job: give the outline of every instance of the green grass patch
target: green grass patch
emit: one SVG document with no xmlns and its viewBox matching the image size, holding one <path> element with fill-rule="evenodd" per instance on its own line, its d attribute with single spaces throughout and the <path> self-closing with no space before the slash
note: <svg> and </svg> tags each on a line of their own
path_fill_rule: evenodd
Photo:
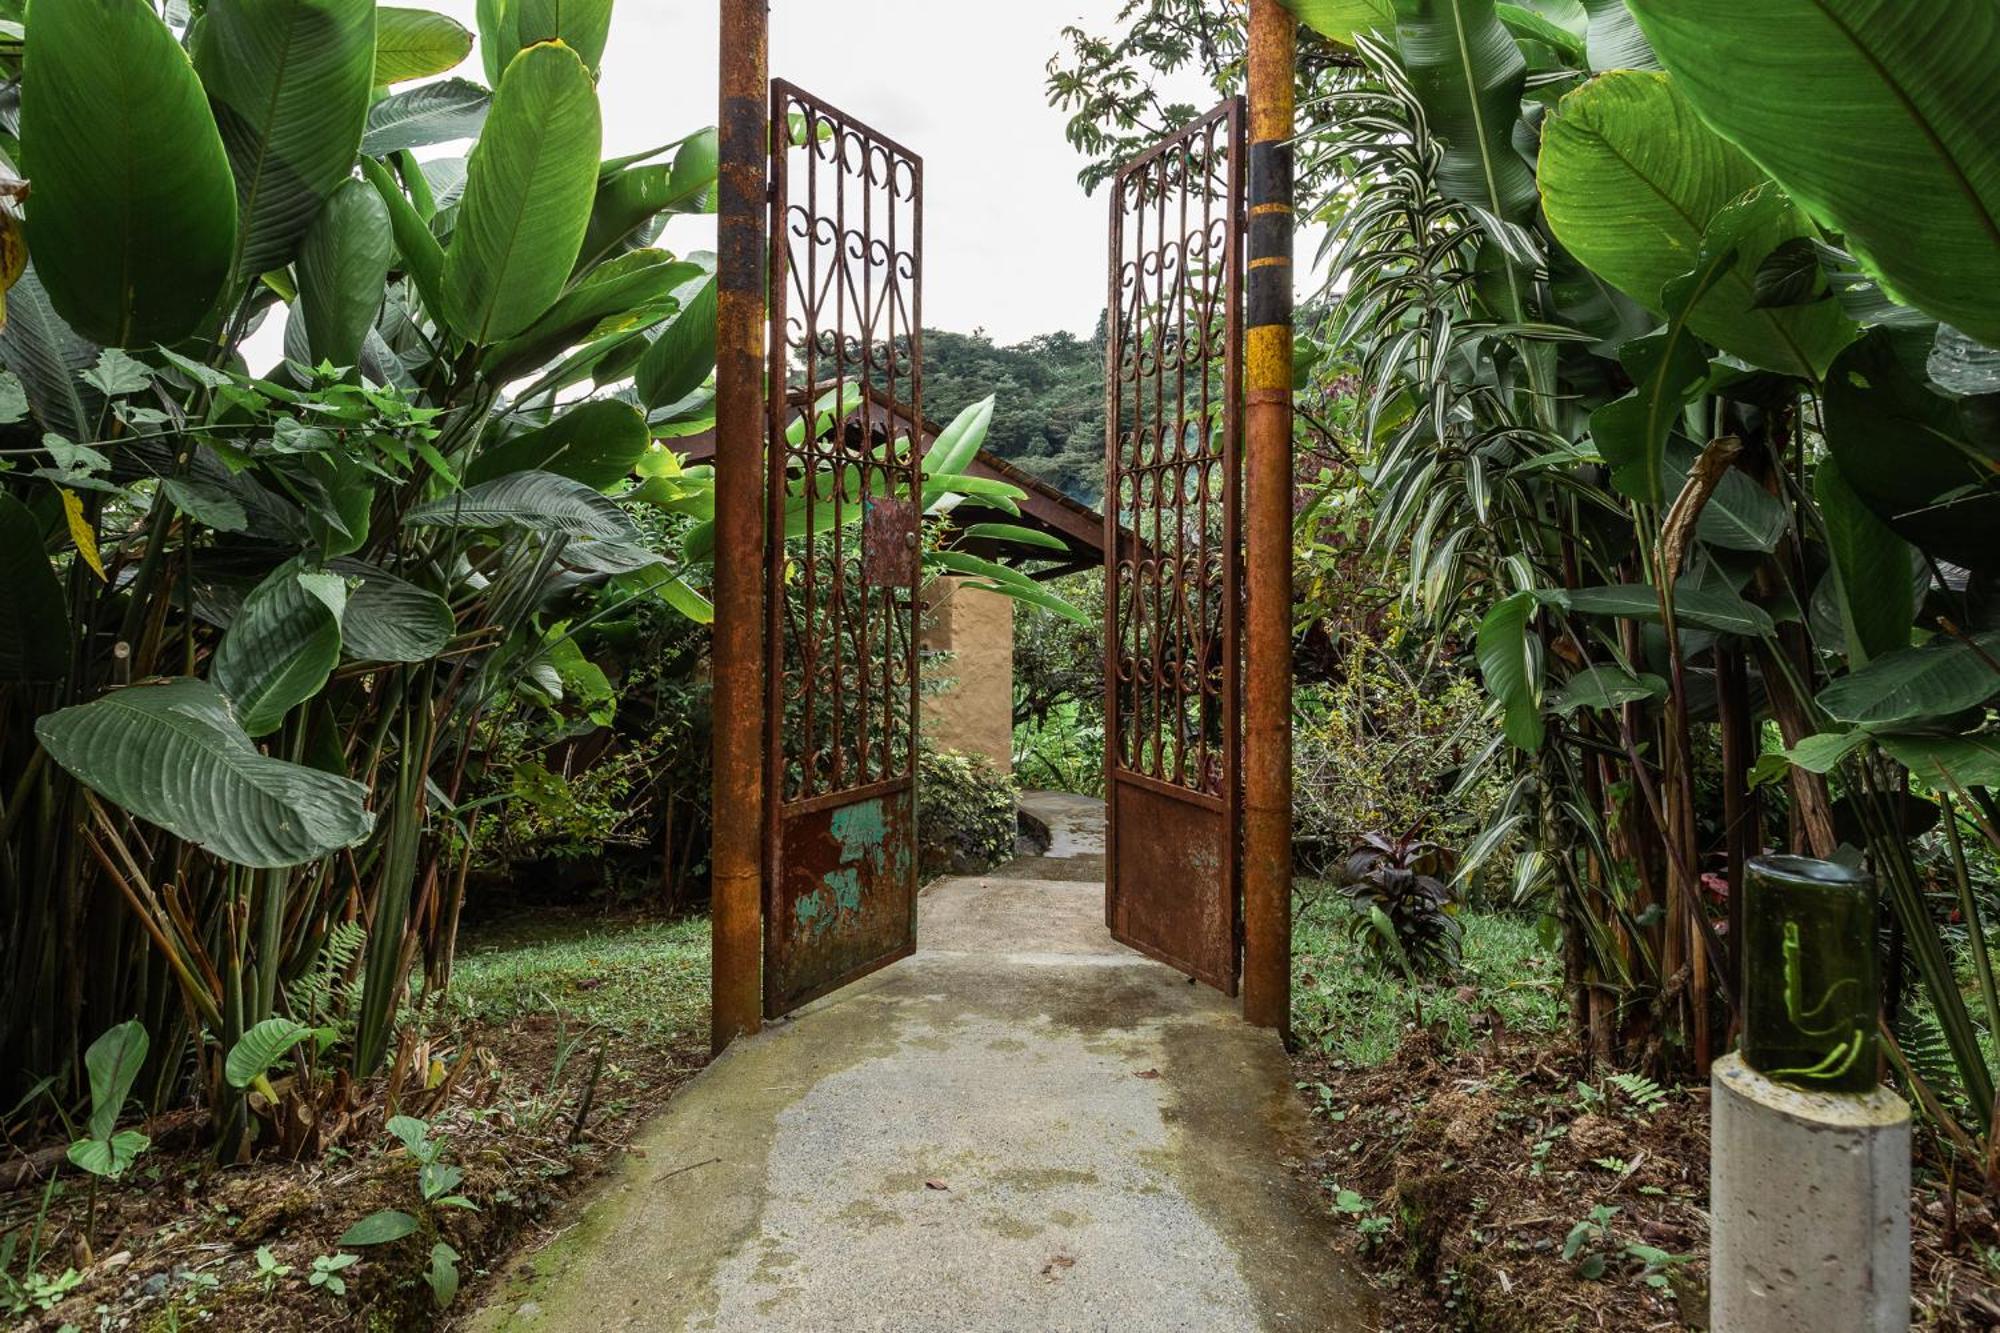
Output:
<svg viewBox="0 0 2000 1333">
<path fill-rule="evenodd" d="M 454 1011 L 481 1021 L 502 1024 L 526 1015 L 562 1013 L 571 1026 L 601 1026 L 617 1033 L 669 1038 L 705 1032 L 709 999 L 710 929 L 706 916 L 671 921 L 606 925 L 600 922 L 530 921 L 476 938 L 455 964 L 449 1002 Z"/>
<path fill-rule="evenodd" d="M 1374 1067 L 1389 1059 L 1415 1024 L 1418 1001 L 1425 1024 L 1440 1026 L 1446 1043 L 1457 1048 L 1483 1034 L 1473 1022 L 1491 1008 L 1512 1031 L 1558 1031 L 1563 1021 L 1560 959 L 1542 945 L 1534 921 L 1509 914 L 1467 912 L 1460 919 L 1465 929 L 1463 969 L 1451 978 L 1424 982 L 1413 995 L 1406 979 L 1378 965 L 1348 934 L 1349 910 L 1330 885 L 1307 885 L 1310 907 L 1301 910 L 1294 934 L 1293 1029 L 1298 1040 L 1333 1058 L 1358 1067 Z"/>
</svg>

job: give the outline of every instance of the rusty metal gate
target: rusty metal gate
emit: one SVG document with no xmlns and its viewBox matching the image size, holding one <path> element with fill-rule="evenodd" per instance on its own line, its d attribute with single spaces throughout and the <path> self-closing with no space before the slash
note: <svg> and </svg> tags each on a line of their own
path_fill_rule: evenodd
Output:
<svg viewBox="0 0 2000 1333">
<path fill-rule="evenodd" d="M 1117 175 L 1111 203 L 1109 320 L 1107 341 L 1106 668 L 1108 846 L 1107 921 L 1117 939 L 1233 995 L 1240 975 L 1242 780 L 1242 401 L 1244 181 L 1244 106 L 1234 98 L 1128 165 Z"/>
<path fill-rule="evenodd" d="M 920 442 L 879 424 L 922 420 L 921 355 L 922 162 L 916 155 L 791 84 L 773 83 L 767 524 L 767 736 L 764 1008 L 773 1018 L 913 951 L 915 930 Z"/>
</svg>

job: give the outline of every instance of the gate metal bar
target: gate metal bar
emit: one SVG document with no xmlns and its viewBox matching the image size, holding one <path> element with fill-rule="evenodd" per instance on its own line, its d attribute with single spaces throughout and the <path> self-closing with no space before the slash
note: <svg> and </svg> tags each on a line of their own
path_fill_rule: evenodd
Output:
<svg viewBox="0 0 2000 1333">
<path fill-rule="evenodd" d="M 1106 664 L 1108 850 L 1107 921 L 1117 939 L 1234 995 L 1240 974 L 1242 769 L 1242 402 L 1245 107 L 1234 98 L 1124 167 L 1112 193 L 1107 357 Z"/>
<path fill-rule="evenodd" d="M 766 561 L 765 1012 L 773 1018 L 912 952 L 915 926 L 920 440 L 875 430 L 874 421 L 923 421 L 921 378 L 922 161 L 913 152 L 782 79 L 772 84 L 771 272 Z"/>
</svg>

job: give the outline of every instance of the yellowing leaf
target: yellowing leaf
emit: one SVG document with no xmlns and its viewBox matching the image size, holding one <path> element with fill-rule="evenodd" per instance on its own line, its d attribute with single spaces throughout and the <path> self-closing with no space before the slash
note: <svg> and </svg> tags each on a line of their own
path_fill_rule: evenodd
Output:
<svg viewBox="0 0 2000 1333">
<path fill-rule="evenodd" d="M 58 488 L 69 532 L 80 556 L 101 581 L 109 582 L 100 557 L 95 531 L 85 515 L 81 498 L 72 491 Z"/>
</svg>

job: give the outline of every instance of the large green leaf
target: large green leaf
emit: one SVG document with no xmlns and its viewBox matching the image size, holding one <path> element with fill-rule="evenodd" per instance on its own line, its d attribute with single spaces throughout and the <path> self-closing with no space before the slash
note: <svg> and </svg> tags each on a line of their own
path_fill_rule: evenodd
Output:
<svg viewBox="0 0 2000 1333">
<path fill-rule="evenodd" d="M 92 1138 L 110 1140 L 121 1112 L 144 1065 L 150 1046 L 149 1034 L 136 1019 L 109 1029 L 98 1037 L 86 1051 L 85 1062 L 91 1093 L 89 1128 Z"/>
<path fill-rule="evenodd" d="M 518 19 L 519 0 L 476 0 L 475 15 L 483 64 L 488 85 L 497 87 L 509 63 L 521 48 Z"/>
<path fill-rule="evenodd" d="M 1599 73 L 1618 69 L 1657 70 L 1660 65 L 1637 22 L 1623 0 L 1582 0 L 1588 16 L 1587 51 L 1590 68 Z"/>
<path fill-rule="evenodd" d="M 574 538 L 628 542 L 638 541 L 637 529 L 621 507 L 594 489 L 579 482 L 544 471 L 524 471 L 477 484 L 455 494 L 415 506 L 404 518 L 407 525 L 469 528 L 514 528 Z"/>
<path fill-rule="evenodd" d="M 128 347 L 179 341 L 203 324 L 229 276 L 237 229 L 237 199 L 228 159 L 201 84 L 181 47 L 145 0 L 35 0 L 27 35 L 20 95 L 20 138 L 25 149 L 23 167 L 34 183 L 25 230 L 41 281 L 65 322 L 100 345 Z"/>
<path fill-rule="evenodd" d="M 1702 255 L 1697 270 L 1668 284 L 1659 303 L 1673 311 L 1664 330 L 1629 340 L 1620 351 L 1620 359 L 1636 385 L 1634 393 L 1598 409 L 1589 419 L 1593 440 L 1611 468 L 1612 485 L 1621 493 L 1656 508 L 1664 508 L 1676 492 L 1667 491 L 1664 464 L 1674 432 L 1709 364 L 1688 326 L 1692 313 L 1736 261 L 1734 251 Z"/>
<path fill-rule="evenodd" d="M 45 682 L 64 679 L 70 666 L 70 631 L 66 600 L 44 544 L 43 525 L 19 499 L 0 491 L 0 680 Z"/>
<path fill-rule="evenodd" d="M 681 143 L 672 162 L 611 166 L 601 175 L 590 222 L 578 261 L 580 267 L 587 267 L 646 234 L 641 230 L 662 214 L 713 213 L 719 169 L 718 132 L 711 126 Z"/>
<path fill-rule="evenodd" d="M 335 575 L 305 572 L 299 560 L 280 566 L 247 596 L 217 650 L 210 670 L 213 682 L 233 703 L 247 733 L 256 737 L 275 731 L 293 708 L 319 693 L 341 655 L 340 620 L 345 604 L 345 584 Z"/>
<path fill-rule="evenodd" d="M 374 80 L 377 86 L 436 76 L 456 67 L 470 54 L 474 41 L 470 31 L 446 15 L 430 10 L 385 5 L 379 8 Z"/>
<path fill-rule="evenodd" d="M 368 789 L 348 779 L 266 757 L 258 752 L 215 687 L 199 679 L 185 678 L 132 687 L 38 719 L 35 732 L 55 762 L 102 797 L 231 862 L 262 869 L 302 864 L 365 839 L 374 824 L 364 805 Z"/>
<path fill-rule="evenodd" d="M 2000 440 L 1972 428 L 1981 400 L 1958 401 L 1934 392 L 1899 352 L 1899 334 L 1878 328 L 1851 347 L 1830 371 L 1825 388 L 1825 435 L 1830 450 L 1850 488 L 1898 534 L 1927 553 L 1969 568 L 1989 571 L 2000 564 Z M 1921 366 L 1921 354 L 1914 344 L 1904 344 Z"/>
<path fill-rule="evenodd" d="M 1831 716 L 1844 721 L 1880 725 L 1947 716 L 1978 707 L 2000 693 L 2000 673 L 1991 660 L 2000 653 L 2000 630 L 1967 641 L 1945 637 L 1919 648 L 1908 648 L 1886 654 L 1825 688 L 1818 700 Z"/>
<path fill-rule="evenodd" d="M 1528 626 L 1537 604 L 1531 593 L 1518 593 L 1497 603 L 1483 620 L 1477 632 L 1476 655 L 1488 692 L 1503 705 L 1505 734 L 1514 745 L 1531 753 L 1540 750 L 1546 732 L 1541 715 L 1541 658 L 1528 634 Z"/>
<path fill-rule="evenodd" d="M 267 1076 L 272 1068 L 300 1043 L 312 1035 L 312 1028 L 286 1017 L 272 1017 L 258 1023 L 245 1032 L 231 1048 L 225 1060 L 225 1079 L 231 1087 L 242 1089 Z"/>
<path fill-rule="evenodd" d="M 713 275 L 688 297 L 680 311 L 646 350 L 635 370 L 635 385 L 642 401 L 650 408 L 661 408 L 681 400 L 701 386 L 715 368 L 717 328 L 717 283 Z"/>
<path fill-rule="evenodd" d="M 1597 274 L 1652 310 L 1669 314 L 1663 295 L 1666 285 L 1696 268 L 1706 234 L 1727 208 L 1766 181 L 1753 162 L 1707 128 L 1663 73 L 1617 72 L 1600 76 L 1564 99 L 1545 125 L 1539 170 L 1545 213 L 1559 240 Z M 1767 254 L 1809 229 L 1804 216 L 1774 193 L 1737 227 L 1737 262 L 1718 278 L 1687 319 L 1694 332 L 1725 350 L 1773 370 L 1817 378 L 1851 337 L 1851 326 L 1835 303 L 1756 310 L 1755 273 Z"/>
<path fill-rule="evenodd" d="M 384 97 L 369 110 L 361 151 L 378 157 L 409 149 L 476 138 L 481 133 L 491 111 L 492 95 L 486 88 L 466 80 L 453 78 L 427 83 Z"/>
<path fill-rule="evenodd" d="M 628 479 L 636 463 L 648 451 L 651 441 L 644 416 L 631 404 L 615 400 L 594 400 L 571 409 L 545 427 L 518 436 L 485 450 L 467 472 L 467 481 L 477 483 L 520 471 L 539 470 L 569 478 L 602 492 Z"/>
<path fill-rule="evenodd" d="M 0 359 L 18 377 L 42 426 L 71 440 L 90 439 L 103 406 L 100 395 L 79 377 L 96 364 L 102 349 L 80 336 L 58 315 L 32 261 L 5 295 L 5 323 L 0 325 Z"/>
<path fill-rule="evenodd" d="M 1661 677 L 1648 673 L 1636 676 L 1619 666 L 1598 665 L 1586 668 L 1574 674 L 1551 704 L 1553 711 L 1566 716 L 1580 709 L 1609 710 L 1628 704 L 1663 697 L 1668 693 L 1667 683 Z"/>
<path fill-rule="evenodd" d="M 1747 637 L 1769 637 L 1776 629 L 1769 614 L 1726 587 L 1702 586 L 1685 579 L 1675 586 L 1674 611 L 1679 624 Z M 1577 613 L 1657 623 L 1662 619 L 1657 590 L 1647 584 L 1627 584 L 1543 593 L 1543 598 L 1565 606 Z"/>
<path fill-rule="evenodd" d="M 1705 120 L 1738 145 L 1881 276 L 1894 295 L 1988 343 L 2000 344 L 2000 99 L 1992 95 L 1993 73 L 2000 65 L 2000 6 L 1989 0 L 1928 0 L 1916 5 L 1870 0 L 1630 0 L 1630 6 L 1661 59 Z"/>
<path fill-rule="evenodd" d="M 706 272 L 700 264 L 676 259 L 662 250 L 644 249 L 625 253 L 587 270 L 535 324 L 518 336 L 494 347 L 481 365 L 495 378 L 504 380 L 542 366 L 609 320 L 639 328 L 658 317 L 670 293 Z"/>
<path fill-rule="evenodd" d="M 1409 78 L 1428 116 L 1430 129 L 1445 147 L 1437 173 L 1437 186 L 1448 197 L 1478 206 L 1499 219 L 1520 223 L 1531 217 L 1537 197 L 1533 172 L 1512 141 L 1528 70 L 1518 45 L 1496 14 L 1493 0 L 1395 0 L 1398 44 Z"/>
<path fill-rule="evenodd" d="M 339 367 L 356 367 L 366 335 L 373 328 L 382 305 L 384 285 L 396 251 L 388 205 L 372 184 L 350 176 L 333 192 L 307 234 L 298 262 L 299 303 L 312 363 L 330 362 Z"/>
<path fill-rule="evenodd" d="M 1871 658 L 1909 647 L 1917 600 L 1910 575 L 1915 551 L 1866 506 L 1845 479 L 1835 459 L 1822 460 L 1815 476 L 1816 495 L 1833 557 L 1844 635 L 1852 665 L 1865 665 Z"/>
<path fill-rule="evenodd" d="M 996 396 L 990 396 L 963 409 L 929 446 L 922 459 L 922 469 L 926 477 L 961 474 L 970 466 L 984 444 L 990 430 L 996 407 Z"/>
<path fill-rule="evenodd" d="M 1393 36 L 1395 29 L 1395 0 L 1289 0 L 1289 4 L 1302 24 L 1343 45 L 1351 45 L 1356 36 L 1373 32 Z"/>
<path fill-rule="evenodd" d="M 614 0 L 510 0 L 516 16 L 514 38 L 524 48 L 538 43 L 559 41 L 576 51 L 593 76 L 597 73 L 608 41 Z"/>
<path fill-rule="evenodd" d="M 445 316 L 455 332 L 472 343 L 489 344 L 518 334 L 549 309 L 561 294 L 582 243 L 595 192 L 601 132 L 599 108 L 591 75 L 573 50 L 546 43 L 523 50 L 509 66 L 494 99 L 493 112 L 469 160 L 467 183 L 444 268 Z"/>
<path fill-rule="evenodd" d="M 358 561 L 342 560 L 333 562 L 332 571 L 353 582 L 341 616 L 342 650 L 352 659 L 371 662 L 422 662 L 436 656 L 451 640 L 456 625 L 449 605 L 438 595 Z"/>
<path fill-rule="evenodd" d="M 208 92 L 238 185 L 241 222 L 236 269 L 239 281 L 285 265 L 333 189 L 350 176 L 369 109 L 377 38 L 375 0 L 209 0 L 197 33 L 194 59 Z"/>
<path fill-rule="evenodd" d="M 404 270 L 415 284 L 425 307 L 432 312 L 439 310 L 443 302 L 443 249 L 389 168 L 372 157 L 362 157 L 361 164 L 364 176 L 382 199 L 387 210 L 393 236 Z"/>
<path fill-rule="evenodd" d="M 1912 736 L 1883 736 L 1878 738 L 1886 751 L 1930 786 L 1944 792 L 1974 787 L 2000 788 L 2000 735 L 1987 734 L 1955 737 Z"/>
</svg>

